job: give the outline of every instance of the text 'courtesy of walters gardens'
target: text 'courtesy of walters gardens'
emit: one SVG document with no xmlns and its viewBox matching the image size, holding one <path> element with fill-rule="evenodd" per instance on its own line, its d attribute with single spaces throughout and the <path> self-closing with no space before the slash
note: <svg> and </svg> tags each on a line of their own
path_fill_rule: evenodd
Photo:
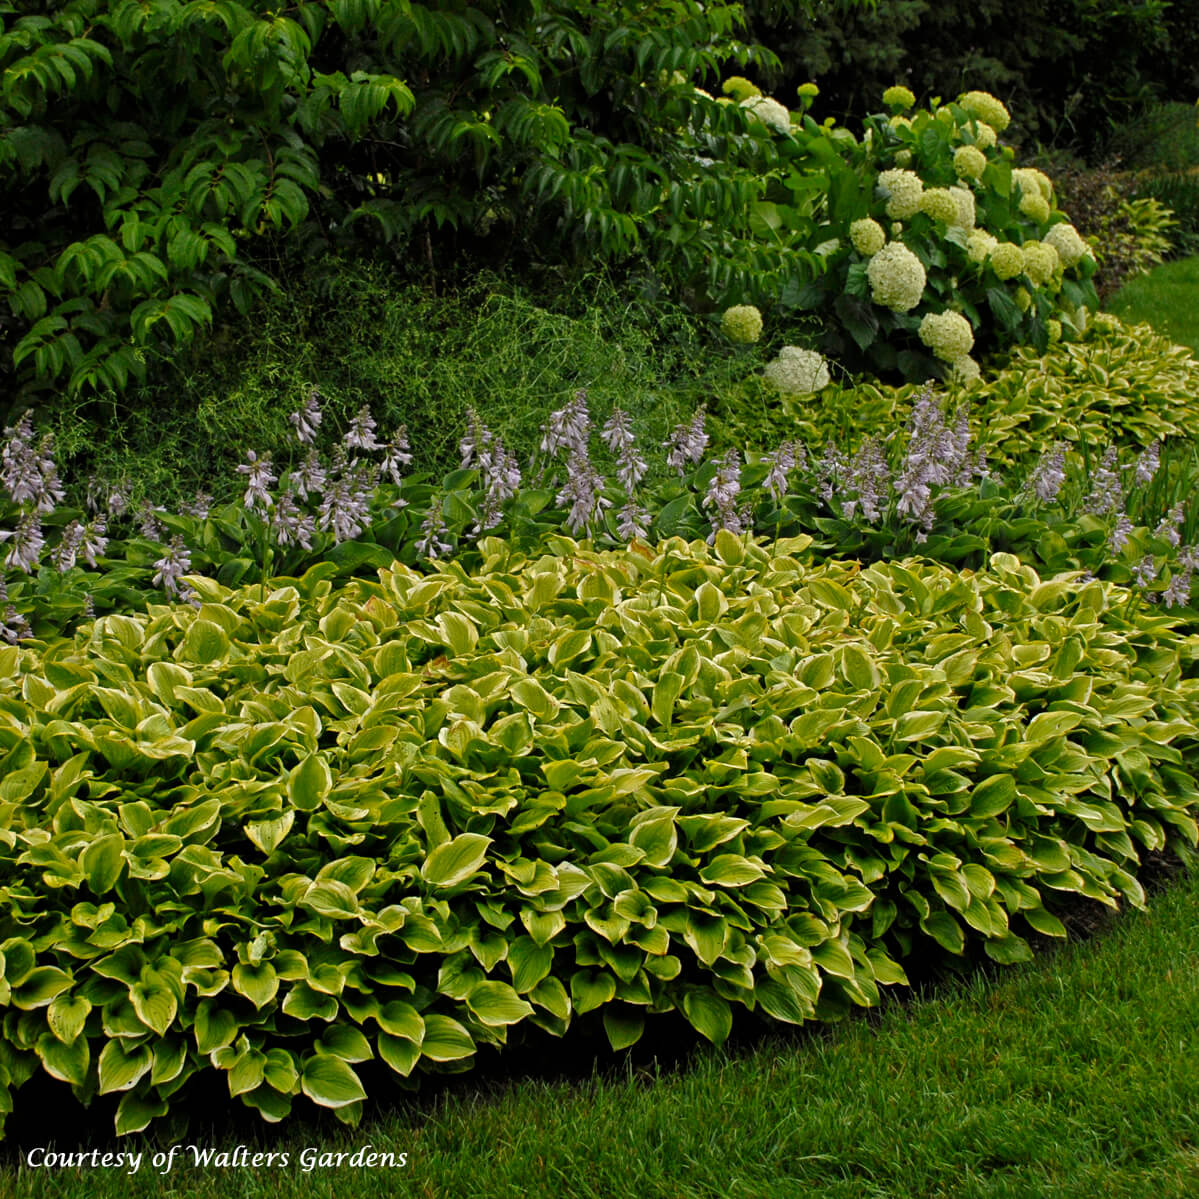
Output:
<svg viewBox="0 0 1199 1199">
<path fill-rule="evenodd" d="M 330 1168 L 403 1169 L 408 1165 L 408 1152 L 381 1151 L 367 1145 L 352 1151 L 329 1151 L 307 1146 L 298 1152 L 253 1150 L 243 1145 L 231 1150 L 221 1150 L 194 1145 L 177 1145 L 158 1151 L 125 1151 L 85 1150 L 61 1151 L 37 1146 L 23 1155 L 23 1164 L 27 1169 L 50 1170 L 103 1170 L 136 1174 L 144 1168 L 166 1175 L 178 1167 L 229 1169 L 297 1168 L 306 1173 Z"/>
</svg>

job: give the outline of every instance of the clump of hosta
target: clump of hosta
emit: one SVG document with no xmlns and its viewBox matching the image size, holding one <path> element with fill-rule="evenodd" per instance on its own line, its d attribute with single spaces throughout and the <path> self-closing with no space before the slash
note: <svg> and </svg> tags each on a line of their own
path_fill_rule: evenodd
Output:
<svg viewBox="0 0 1199 1199">
<path fill-rule="evenodd" d="M 981 178 L 987 166 L 987 160 L 985 154 L 975 145 L 961 145 L 954 151 L 953 164 L 955 172 L 959 178 L 975 180 Z"/>
<path fill-rule="evenodd" d="M 915 215 L 920 209 L 924 186 L 919 176 L 912 171 L 902 168 L 898 168 L 880 172 L 877 185 L 879 191 L 886 200 L 886 214 L 894 219 L 905 220 Z"/>
<path fill-rule="evenodd" d="M 870 257 L 882 249 L 886 242 L 886 233 L 880 224 L 872 218 L 862 218 L 852 223 L 849 230 L 850 240 L 855 250 L 865 257 Z"/>
<path fill-rule="evenodd" d="M 731 341 L 741 344 L 755 343 L 760 339 L 763 327 L 763 320 L 758 308 L 751 305 L 739 305 L 727 309 L 722 316 L 721 325 L 722 332 Z"/>
<path fill-rule="evenodd" d="M 918 331 L 921 341 L 932 350 L 937 357 L 946 362 L 953 363 L 968 355 L 974 344 L 973 330 L 969 322 L 962 314 L 951 310 L 940 313 L 927 313 L 922 319 Z"/>
<path fill-rule="evenodd" d="M 830 377 L 827 362 L 821 354 L 815 351 L 792 346 L 784 346 L 776 359 L 767 365 L 764 371 L 765 378 L 783 397 L 796 397 L 811 394 L 829 385 Z"/>
<path fill-rule="evenodd" d="M 920 303 L 926 283 L 926 272 L 918 257 L 901 242 L 890 242 L 872 257 L 867 267 L 867 274 L 874 303 L 897 312 L 908 312 Z"/>
<path fill-rule="evenodd" d="M 958 102 L 963 109 L 996 132 L 1003 132 L 1010 123 L 1010 114 L 1005 105 L 990 93 L 975 90 L 964 93 L 959 98 Z"/>
</svg>

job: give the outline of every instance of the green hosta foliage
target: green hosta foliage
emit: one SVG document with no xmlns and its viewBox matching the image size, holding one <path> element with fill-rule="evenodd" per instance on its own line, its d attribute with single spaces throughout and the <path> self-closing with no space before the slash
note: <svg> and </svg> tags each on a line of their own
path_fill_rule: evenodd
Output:
<svg viewBox="0 0 1199 1199">
<path fill-rule="evenodd" d="M 1098 315 L 1078 341 L 1053 343 L 1042 355 L 1033 347 L 1018 347 L 1005 364 L 969 386 L 950 389 L 952 397 L 968 404 L 978 443 L 995 469 L 1028 471 L 1034 457 L 1058 440 L 1095 451 L 1110 443 L 1142 447 L 1157 440 L 1188 437 L 1199 424 L 1199 365 L 1185 348 L 1174 344 L 1147 325 L 1126 325 L 1107 313 Z M 921 388 L 913 383 L 896 387 L 864 381 L 851 386 L 832 386 L 807 399 L 774 401 L 750 391 L 717 402 L 715 430 L 724 442 L 769 450 L 786 437 L 800 437 L 815 447 L 833 440 L 843 448 L 856 447 L 865 437 L 883 435 L 904 423 Z"/>
<path fill-rule="evenodd" d="M 213 321 L 214 306 L 227 297 L 243 311 L 268 277 L 259 269 L 287 248 L 306 258 L 315 248 L 452 228 L 464 239 L 521 240 L 554 256 L 627 254 L 645 239 L 662 254 L 685 241 L 687 261 L 698 262 L 724 247 L 758 183 L 753 172 L 705 170 L 677 133 L 683 126 L 710 129 L 716 140 L 745 131 L 745 114 L 701 100 L 674 78 L 706 78 L 722 60 L 753 57 L 734 36 L 741 12 L 736 4 L 595 5 L 544 0 L 520 6 L 410 3 L 405 0 L 306 0 L 283 11 L 257 1 L 74 0 L 33 16 L 11 3 L 0 4 L 0 163 L 5 167 L 0 282 L 13 315 L 9 345 L 18 380 L 30 386 L 119 392 L 157 352 L 169 352 Z"/>
<path fill-rule="evenodd" d="M 487 539 L 479 572 L 390 570 L 337 591 L 317 575 L 264 593 L 196 581 L 202 604 L 102 620 L 74 641 L 0 649 L 0 830 L 8 863 L 0 894 L 0 1107 L 39 1069 L 69 1084 L 82 1099 L 118 1094 L 117 1130 L 135 1132 L 176 1106 L 196 1073 L 223 1072 L 232 1097 L 279 1121 L 301 1095 L 353 1122 L 365 1098 L 360 1068 L 377 1060 L 401 1080 L 469 1066 L 480 1047 L 515 1041 L 526 1024 L 562 1034 L 575 1019 L 598 1011 L 614 1047 L 635 1043 L 652 1014 L 678 1009 L 706 1038 L 720 1043 L 743 1008 L 794 1024 L 877 1002 L 881 985 L 903 984 L 906 955 L 937 946 L 959 955 L 974 941 L 1001 963 L 1028 957 L 1027 932 L 1061 935 L 1054 895 L 1141 904 L 1136 870 L 1142 851 L 1195 843 L 1196 645 L 1159 614 L 1129 615 L 1126 591 L 1069 575 L 1043 580 L 1005 554 L 973 576 L 922 563 L 805 565 L 803 539 L 767 549 L 720 532 L 715 541 L 597 554 L 564 539 L 536 558 Z"/>
</svg>

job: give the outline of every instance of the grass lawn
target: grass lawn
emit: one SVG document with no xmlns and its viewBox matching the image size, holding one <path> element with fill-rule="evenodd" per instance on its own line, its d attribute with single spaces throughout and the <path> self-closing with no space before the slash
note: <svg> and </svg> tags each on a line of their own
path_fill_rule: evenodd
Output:
<svg viewBox="0 0 1199 1199">
<path fill-rule="evenodd" d="M 1165 263 L 1147 274 L 1133 278 L 1109 301 L 1108 309 L 1127 322 L 1147 322 L 1160 332 L 1199 355 L 1199 256 Z"/>
<path fill-rule="evenodd" d="M 366 1120 L 354 1131 L 327 1120 L 234 1133 L 194 1127 L 180 1145 L 290 1153 L 288 1166 L 197 1169 L 182 1148 L 169 1175 L 155 1174 L 150 1155 L 173 1141 L 130 1138 L 106 1148 L 145 1153 L 139 1171 L 29 1169 L 16 1165 L 33 1146 L 49 1143 L 59 1129 L 48 1114 L 44 1133 L 9 1148 L 0 1193 L 34 1199 L 56 1196 L 278 1196 L 282 1199 L 378 1194 L 433 1196 L 724 1197 L 1048 1197 L 1187 1197 L 1199 1194 L 1199 972 L 1199 875 L 1180 878 L 1151 898 L 1149 911 L 1116 917 L 1100 936 L 1046 952 L 1029 966 L 943 985 L 912 1004 L 893 1003 L 879 1016 L 812 1033 L 774 1034 L 741 1048 L 699 1051 L 678 1070 L 628 1069 L 577 1080 L 462 1085 Z M 349 1153 L 366 1147 L 409 1156 L 403 1168 L 301 1167 L 302 1150 Z"/>
</svg>

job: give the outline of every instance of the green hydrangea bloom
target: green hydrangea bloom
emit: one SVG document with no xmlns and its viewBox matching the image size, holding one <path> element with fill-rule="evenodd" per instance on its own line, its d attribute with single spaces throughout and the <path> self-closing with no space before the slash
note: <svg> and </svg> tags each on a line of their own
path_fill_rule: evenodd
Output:
<svg viewBox="0 0 1199 1199">
<path fill-rule="evenodd" d="M 867 277 L 870 282 L 873 302 L 883 307 L 902 312 L 909 311 L 920 303 L 926 282 L 925 269 L 917 256 L 900 242 L 890 242 L 870 259 L 867 269 Z"/>
<path fill-rule="evenodd" d="M 967 253 L 970 260 L 981 265 L 998 243 L 997 239 L 987 231 L 980 229 L 974 229 L 967 238 Z"/>
<path fill-rule="evenodd" d="M 968 354 L 957 359 L 951 364 L 948 372 L 950 380 L 964 386 L 968 386 L 981 377 L 981 370 L 978 362 Z"/>
<path fill-rule="evenodd" d="M 950 187 L 949 191 L 957 206 L 957 215 L 952 224 L 963 229 L 970 230 L 974 228 L 976 219 L 976 212 L 975 199 L 973 193 L 964 187 Z"/>
<path fill-rule="evenodd" d="M 886 209 L 887 215 L 894 219 L 903 220 L 910 218 L 920 209 L 920 199 L 923 192 L 923 183 L 914 172 L 902 168 L 883 171 L 878 177 L 878 189 L 887 200 Z"/>
<path fill-rule="evenodd" d="M 961 145 L 955 151 L 953 157 L 953 164 L 955 172 L 959 178 L 979 179 L 985 170 L 987 163 L 986 155 L 977 146 L 969 145 Z"/>
<path fill-rule="evenodd" d="M 723 314 L 720 327 L 725 336 L 735 343 L 746 344 L 755 343 L 760 339 L 763 327 L 763 319 L 758 308 L 751 305 L 741 305 L 728 308 Z"/>
<path fill-rule="evenodd" d="M 912 157 L 912 152 L 905 148 L 897 151 L 894 156 L 896 164 L 901 167 L 906 167 L 911 163 Z"/>
<path fill-rule="evenodd" d="M 1015 294 L 1014 301 L 1017 307 L 1022 313 L 1026 313 L 1029 309 L 1031 305 L 1032 299 L 1031 295 L 1026 288 L 1020 287 Z"/>
<path fill-rule="evenodd" d="M 940 359 L 952 363 L 967 355 L 973 347 L 974 337 L 972 328 L 968 320 L 958 312 L 946 311 L 941 313 L 928 313 L 923 317 L 918 331 L 920 339 Z"/>
<path fill-rule="evenodd" d="M 1039 224 L 1044 224 L 1048 222 L 1050 215 L 1050 207 L 1047 201 L 1038 193 L 1023 194 L 1020 199 L 1019 208 L 1020 212 Z"/>
<path fill-rule="evenodd" d="M 1074 268 L 1089 252 L 1089 248 L 1074 226 L 1066 222 L 1061 222 L 1052 226 L 1042 240 L 1047 244 L 1054 247 L 1066 268 Z"/>
<path fill-rule="evenodd" d="M 1023 244 L 1021 250 L 1024 260 L 1024 273 L 1038 286 L 1042 286 L 1050 282 L 1061 266 L 1061 261 L 1056 251 L 1051 245 L 1033 240 Z"/>
<path fill-rule="evenodd" d="M 830 377 L 826 361 L 819 352 L 785 345 L 776 359 L 767 365 L 764 370 L 765 379 L 784 396 L 799 396 L 813 393 L 828 385 Z"/>
<path fill-rule="evenodd" d="M 886 235 L 884 230 L 878 222 L 870 218 L 864 218 L 851 223 L 849 233 L 851 242 L 858 253 L 867 257 L 876 254 L 884 245 L 886 241 Z"/>
<path fill-rule="evenodd" d="M 902 85 L 895 85 L 885 90 L 882 97 L 884 105 L 897 112 L 902 112 L 914 106 L 916 98 L 913 92 L 908 88 Z"/>
<path fill-rule="evenodd" d="M 990 126 L 997 132 L 1003 132 L 1011 122 L 1010 114 L 1005 105 L 991 94 L 984 91 L 970 91 L 961 95 L 958 102 L 968 113 Z"/>
<path fill-rule="evenodd" d="M 751 97 L 740 102 L 741 106 L 751 113 L 755 119 L 776 133 L 789 134 L 791 130 L 791 119 L 789 111 L 781 104 L 774 99 L 761 95 Z"/>
<path fill-rule="evenodd" d="M 723 82 L 722 91 L 736 101 L 740 103 L 753 97 L 762 95 L 761 90 L 746 78 L 738 76 L 732 76 Z"/>
<path fill-rule="evenodd" d="M 1035 168 L 1025 167 L 1012 169 L 1012 181 L 1018 185 L 1023 193 L 1037 192 L 1045 199 L 1047 203 L 1051 203 L 1053 198 L 1053 183 L 1045 173 Z"/>
<path fill-rule="evenodd" d="M 1020 246 L 1010 243 L 998 243 L 991 249 L 988 259 L 991 268 L 999 279 L 1006 280 L 1013 278 L 1022 273 L 1024 269 L 1024 256 Z"/>
<path fill-rule="evenodd" d="M 919 198 L 919 210 L 925 213 L 934 219 L 949 224 L 956 223 L 959 211 L 957 202 L 951 192 L 946 188 L 931 188 L 923 191 Z"/>
<path fill-rule="evenodd" d="M 1063 326 L 1061 321 L 1056 319 L 1051 318 L 1046 322 L 1049 342 L 1052 344 L 1060 342 L 1063 334 Z"/>
<path fill-rule="evenodd" d="M 797 87 L 797 95 L 803 98 L 812 99 L 819 95 L 819 87 L 813 82 L 807 82 Z"/>
</svg>

